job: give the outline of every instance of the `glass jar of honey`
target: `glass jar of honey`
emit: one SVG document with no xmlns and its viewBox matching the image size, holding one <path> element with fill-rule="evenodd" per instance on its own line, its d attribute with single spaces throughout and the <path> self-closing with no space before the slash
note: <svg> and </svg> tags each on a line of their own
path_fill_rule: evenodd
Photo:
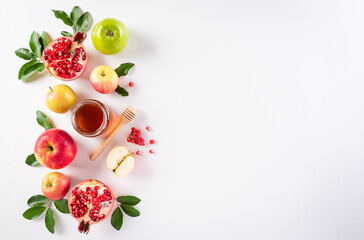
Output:
<svg viewBox="0 0 364 240">
<path fill-rule="evenodd" d="M 107 128 L 109 124 L 110 118 L 110 112 L 108 108 L 104 104 L 99 101 L 92 99 L 87 99 L 77 104 L 72 113 L 72 124 L 75 130 L 82 135 L 86 137 L 94 137 L 99 135 L 103 133 Z"/>
</svg>

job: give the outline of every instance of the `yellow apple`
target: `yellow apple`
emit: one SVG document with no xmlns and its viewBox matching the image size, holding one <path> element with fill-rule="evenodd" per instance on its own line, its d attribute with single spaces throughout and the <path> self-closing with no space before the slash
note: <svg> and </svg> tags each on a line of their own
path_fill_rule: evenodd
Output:
<svg viewBox="0 0 364 240">
<path fill-rule="evenodd" d="M 64 84 L 61 84 L 50 87 L 50 89 L 47 94 L 45 100 L 46 106 L 52 111 L 58 113 L 66 113 L 71 107 L 74 103 L 76 99 L 76 96 L 74 92 L 71 88 Z"/>
<path fill-rule="evenodd" d="M 111 67 L 104 65 L 99 65 L 93 69 L 90 75 L 90 80 L 91 84 L 96 91 L 103 94 L 111 93 L 111 92 L 115 91 L 119 83 L 119 79 L 117 74 Z"/>
<path fill-rule="evenodd" d="M 118 146 L 111 150 L 107 157 L 106 164 L 108 169 L 114 172 L 114 174 L 118 177 L 123 177 L 129 174 L 133 169 L 135 164 L 135 160 L 133 156 L 126 148 L 122 146 Z"/>
</svg>

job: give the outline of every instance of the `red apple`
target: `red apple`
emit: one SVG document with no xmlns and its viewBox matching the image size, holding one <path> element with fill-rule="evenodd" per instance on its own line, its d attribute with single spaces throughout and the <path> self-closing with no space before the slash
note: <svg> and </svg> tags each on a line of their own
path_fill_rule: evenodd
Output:
<svg viewBox="0 0 364 240">
<path fill-rule="evenodd" d="M 43 165 L 49 168 L 54 169 L 60 169 L 70 164 L 74 159 L 77 152 L 77 147 L 74 141 L 70 135 L 66 131 L 59 129 L 53 128 L 45 131 L 40 135 L 36 141 L 34 149 L 34 153 L 38 161 Z"/>
<path fill-rule="evenodd" d="M 110 67 L 105 65 L 102 65 L 95 67 L 92 71 L 90 75 L 90 80 L 91 84 L 96 91 L 100 93 L 105 94 L 110 93 L 115 91 L 119 83 L 119 79 L 117 73 Z"/>
<path fill-rule="evenodd" d="M 70 187 L 70 182 L 69 178 L 65 175 L 59 172 L 51 172 L 44 176 L 43 180 L 42 181 L 41 188 L 44 195 L 46 197 L 49 199 L 54 201 L 59 200 L 64 198 L 64 197 L 67 193 Z"/>
</svg>

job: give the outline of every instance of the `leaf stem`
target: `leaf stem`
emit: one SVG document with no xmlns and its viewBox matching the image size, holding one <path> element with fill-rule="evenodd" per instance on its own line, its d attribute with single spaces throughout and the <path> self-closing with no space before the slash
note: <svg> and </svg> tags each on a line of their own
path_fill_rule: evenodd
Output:
<svg viewBox="0 0 364 240">
<path fill-rule="evenodd" d="M 49 208 L 50 208 L 53 201 L 51 199 L 50 201 L 46 207 Z"/>
</svg>

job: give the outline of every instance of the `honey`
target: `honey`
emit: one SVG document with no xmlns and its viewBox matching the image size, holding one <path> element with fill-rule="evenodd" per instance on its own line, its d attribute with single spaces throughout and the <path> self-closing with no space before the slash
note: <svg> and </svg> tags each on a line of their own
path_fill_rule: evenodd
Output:
<svg viewBox="0 0 364 240">
<path fill-rule="evenodd" d="M 73 111 L 72 118 L 72 122 L 73 126 L 77 132 L 84 136 L 88 137 L 92 137 L 97 136 L 104 132 L 108 126 L 109 120 L 109 111 L 105 105 L 100 102 L 92 99 L 88 99 L 81 102 L 77 105 Z"/>
<path fill-rule="evenodd" d="M 103 121 L 103 114 L 102 110 L 98 105 L 91 103 L 92 104 L 87 104 L 82 106 L 76 113 L 76 121 L 80 129 L 85 132 L 90 133 L 94 132 L 102 125 Z"/>
</svg>

